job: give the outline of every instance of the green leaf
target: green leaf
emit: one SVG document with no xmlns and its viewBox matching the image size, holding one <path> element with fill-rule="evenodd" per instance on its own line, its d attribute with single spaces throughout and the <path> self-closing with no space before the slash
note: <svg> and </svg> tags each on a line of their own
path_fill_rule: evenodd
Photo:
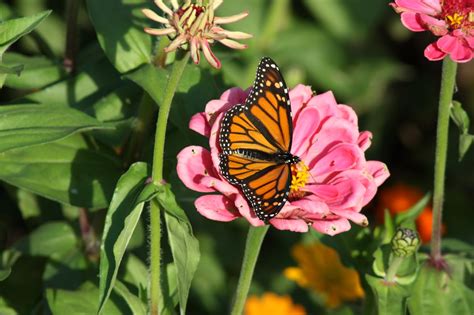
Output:
<svg viewBox="0 0 474 315">
<path fill-rule="evenodd" d="M 193 234 L 191 225 L 183 209 L 178 205 L 169 185 L 160 185 L 157 197 L 158 201 L 165 211 L 166 226 L 171 250 L 174 262 L 176 266 L 179 298 L 180 310 L 182 315 L 186 313 L 186 305 L 191 284 L 194 274 L 197 269 L 200 257 L 199 243 Z"/>
<path fill-rule="evenodd" d="M 405 258 L 399 267 L 397 271 L 395 280 L 398 284 L 405 285 L 411 284 L 416 279 L 419 267 L 418 255 L 415 254 Z M 372 268 L 375 274 L 381 278 L 385 278 L 387 270 L 392 262 L 393 256 L 391 252 L 391 244 L 384 244 L 374 252 L 373 256 L 375 259 L 373 263 Z"/>
<path fill-rule="evenodd" d="M 419 216 L 430 200 L 431 199 L 431 195 L 432 194 L 428 193 L 427 194 L 408 210 L 396 215 L 395 220 L 396 225 L 399 226 L 405 226 L 409 227 L 414 226 L 414 222 L 418 216 Z"/>
<path fill-rule="evenodd" d="M 93 208 L 100 208 L 107 207 L 115 184 L 122 171 L 120 162 L 113 156 L 89 147 L 85 140 L 79 135 L 74 135 L 62 140 L 46 144 L 8 151 L 0 154 L 0 179 L 10 184 L 32 192 L 52 200 L 80 207 Z"/>
<path fill-rule="evenodd" d="M 17 76 L 19 76 L 22 71 L 24 67 L 23 65 L 8 66 L 0 65 L 0 74 L 14 74 Z"/>
<path fill-rule="evenodd" d="M 21 64 L 25 66 L 20 76 L 8 76 L 5 83 L 5 86 L 17 89 L 38 89 L 58 81 L 66 75 L 63 65 L 58 62 L 53 61 L 41 56 L 26 56 L 16 53 L 6 53 L 3 60 L 5 65 L 12 65 Z"/>
<path fill-rule="evenodd" d="M 129 74 L 124 76 L 137 84 L 145 90 L 155 102 L 157 105 L 161 104 L 165 89 L 167 84 L 169 73 L 164 69 L 155 67 L 150 64 L 145 64 L 139 68 Z"/>
<path fill-rule="evenodd" d="M 132 294 L 124 284 L 119 281 L 115 282 L 114 290 L 123 298 L 134 315 L 146 315 L 147 313 L 146 306 L 139 298 Z"/>
<path fill-rule="evenodd" d="M 451 106 L 450 109 L 450 114 L 451 118 L 455 123 L 458 127 L 461 134 L 463 134 L 468 133 L 470 124 L 470 120 L 467 114 L 463 108 L 461 103 L 457 101 L 453 101 Z"/>
<path fill-rule="evenodd" d="M 459 161 L 461 161 L 467 152 L 474 140 L 474 135 L 466 134 L 461 134 L 459 140 Z"/>
<path fill-rule="evenodd" d="M 66 106 L 73 107 L 77 109 L 83 109 L 92 104 L 100 100 L 103 95 L 109 93 L 112 89 L 120 84 L 121 80 L 119 74 L 104 57 L 98 60 L 94 60 L 86 65 L 82 71 L 78 72 L 75 76 L 69 77 L 37 92 L 26 95 L 22 100 L 26 100 L 50 106 Z"/>
<path fill-rule="evenodd" d="M 176 313 L 175 308 L 179 301 L 178 287 L 177 280 L 178 282 L 176 265 L 174 263 L 170 263 L 166 265 L 166 272 L 161 274 L 162 276 L 162 290 L 163 296 L 160 296 L 159 305 L 160 309 L 158 314 L 165 315 L 175 315 Z"/>
<path fill-rule="evenodd" d="M 36 28 L 52 11 L 45 11 L 31 16 L 9 20 L 4 22 L 0 23 L 0 62 L 1 62 L 3 53 L 7 50 L 9 46 L 23 36 L 27 34 Z"/>
<path fill-rule="evenodd" d="M 116 186 L 113 197 L 106 216 L 102 239 L 100 266 L 100 282 L 99 313 L 103 313 L 105 303 L 109 297 L 115 282 L 121 261 L 131 237 L 140 217 L 145 202 L 154 196 L 156 190 L 150 189 L 145 189 L 147 186 L 146 182 L 149 175 L 148 167 L 146 163 L 139 162 L 132 165 L 129 169 L 119 180 Z"/>
<path fill-rule="evenodd" d="M 377 307 L 377 315 L 405 315 L 407 307 L 407 297 L 409 296 L 409 292 L 407 288 L 403 286 L 395 284 L 387 284 L 384 280 L 370 275 L 366 275 L 366 279 L 372 290 L 374 294 Z"/>
<path fill-rule="evenodd" d="M 452 278 L 445 272 L 434 269 L 427 262 L 421 269 L 417 279 L 412 289 L 412 295 L 408 301 L 408 307 L 411 315 L 434 315 L 457 314 L 474 314 L 474 291 L 466 286 L 462 283 Z"/>
<path fill-rule="evenodd" d="M 0 109 L 0 140 L 0 153 L 10 150 L 51 142 L 65 138 L 75 133 L 96 129 L 102 129 L 107 127 L 95 119 L 79 111 L 65 107 L 58 108 L 44 105 L 28 104 L 20 104 L 22 105 L 1 106 Z"/>
<path fill-rule="evenodd" d="M 99 292 L 98 288 L 90 282 L 86 282 L 76 291 L 72 291 L 56 289 L 47 289 L 46 292 L 47 301 L 52 314 L 57 315 L 88 315 L 96 313 L 98 304 L 97 299 Z M 108 315 L 112 315 L 131 314 L 126 306 L 119 308 L 115 303 L 109 302 L 104 308 L 104 313 Z M 126 309 L 129 312 L 125 312 Z"/>
<path fill-rule="evenodd" d="M 148 285 L 148 268 L 139 258 L 132 254 L 128 254 L 125 263 L 122 264 L 124 270 L 123 281 L 127 282 L 134 285 L 138 289 L 140 298 L 144 301 L 147 301 L 147 294 L 146 290 Z"/>
<path fill-rule="evenodd" d="M 104 0 L 98 1 L 92 0 L 88 0 L 87 5 L 90 17 L 95 28 L 99 42 L 101 46 L 108 58 L 118 71 L 123 73 L 132 70 L 145 63 L 149 63 L 152 50 L 152 37 L 143 31 L 145 18 L 140 10 L 146 7 L 147 1 L 143 0 Z"/>
<path fill-rule="evenodd" d="M 0 271 L 0 281 L 1 281 L 7 278 L 11 272 L 11 268 L 21 255 L 40 256 L 48 257 L 56 259 L 62 256 L 66 253 L 74 249 L 76 245 L 76 237 L 72 228 L 66 222 L 56 222 L 52 223 L 48 223 L 41 226 L 28 235 L 17 242 L 10 248 L 2 253 Z"/>
</svg>

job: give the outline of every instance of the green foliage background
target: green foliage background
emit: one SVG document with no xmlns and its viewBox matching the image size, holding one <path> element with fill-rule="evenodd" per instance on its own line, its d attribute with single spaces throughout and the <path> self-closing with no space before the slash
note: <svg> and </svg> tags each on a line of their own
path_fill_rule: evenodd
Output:
<svg viewBox="0 0 474 315">
<path fill-rule="evenodd" d="M 86 314 L 96 313 L 99 301 L 99 252 L 103 229 L 109 225 L 105 218 L 118 180 L 134 161 L 151 162 L 156 108 L 162 100 L 168 71 L 150 65 L 152 53 L 161 43 L 141 30 L 152 25 L 139 11 L 146 7 L 159 11 L 149 0 L 121 0 L 79 1 L 78 25 L 73 39 L 77 45 L 76 69 L 70 74 L 63 65 L 67 33 L 67 1 L 18 0 L 0 2 L 0 22 L 26 16 L 25 25 L 18 24 L 25 36 L 5 41 L 0 27 L 1 66 L 0 86 L 0 190 L 0 314 Z M 165 177 L 172 187 L 179 206 L 174 204 L 166 220 L 182 233 L 191 230 L 180 212 L 183 208 L 199 243 L 201 258 L 190 291 L 187 314 L 222 314 L 228 311 L 239 274 L 247 227 L 243 220 L 227 223 L 212 222 L 199 215 L 192 204 L 197 194 L 186 189 L 178 180 L 175 169 L 177 152 L 189 144 L 207 145 L 205 139 L 186 128 L 190 117 L 230 86 L 248 87 L 253 81 L 256 66 L 262 56 L 269 56 L 278 62 L 290 88 L 299 83 L 309 84 L 317 93 L 332 90 L 340 103 L 350 104 L 358 112 L 360 129 L 373 131 L 374 137 L 367 158 L 385 161 L 392 173 L 386 187 L 399 182 L 414 184 L 426 192 L 431 191 L 437 107 L 441 63 L 427 61 L 421 52 L 433 38 L 428 34 L 414 34 L 403 28 L 397 16 L 385 1 L 331 0 L 227 0 L 216 12 L 222 17 L 247 10 L 250 14 L 246 19 L 228 28 L 254 34 L 247 50 L 240 52 L 215 45 L 213 49 L 222 63 L 222 71 L 213 70 L 203 61 L 200 66 L 187 65 L 173 104 L 166 141 Z M 302 289 L 282 276 L 283 268 L 296 264 L 289 253 L 293 244 L 319 239 L 337 249 L 346 265 L 355 267 L 361 274 L 371 273 L 372 255 L 380 240 L 373 218 L 370 231 L 355 227 L 349 232 L 333 237 L 321 236 L 314 232 L 303 235 L 271 229 L 265 240 L 250 293 L 259 294 L 266 291 L 289 294 L 312 314 L 368 314 L 381 290 L 371 296 L 370 277 L 363 283 L 368 296 L 365 302 L 347 304 L 336 310 L 326 310 L 320 297 Z M 473 297 L 464 292 L 474 289 L 473 275 L 474 237 L 473 233 L 474 153 L 468 151 L 463 160 L 458 162 L 458 132 L 453 126 L 450 136 L 445 214 L 447 251 L 461 253 L 464 260 L 452 259 L 455 270 L 464 281 L 446 284 L 467 307 L 451 302 L 443 308 L 423 308 L 411 299 L 409 306 L 412 314 L 449 314 L 457 307 L 455 314 L 474 309 Z M 147 200 L 157 194 L 169 194 L 161 200 L 174 200 L 168 191 L 138 191 L 132 197 L 127 189 L 122 197 L 133 214 L 120 212 L 120 206 L 111 205 L 120 220 L 135 220 L 136 228 L 126 235 L 126 251 L 117 273 L 117 280 L 103 314 L 145 314 L 147 280 Z M 459 66 L 457 99 L 470 117 L 474 117 L 474 67 L 473 62 Z M 179 299 L 174 249 L 167 246 L 162 250 L 171 305 L 164 312 L 170 311 Z M 443 301 L 440 291 L 428 292 L 439 284 L 437 276 L 424 269 L 419 275 L 425 284 L 415 284 L 420 301 L 427 294 Z M 135 164 L 128 177 L 120 179 L 121 187 L 132 187 L 147 180 L 146 164 Z M 374 217 L 374 204 L 364 210 L 370 219 Z M 87 231 L 81 223 L 86 217 L 91 226 Z"/>
</svg>

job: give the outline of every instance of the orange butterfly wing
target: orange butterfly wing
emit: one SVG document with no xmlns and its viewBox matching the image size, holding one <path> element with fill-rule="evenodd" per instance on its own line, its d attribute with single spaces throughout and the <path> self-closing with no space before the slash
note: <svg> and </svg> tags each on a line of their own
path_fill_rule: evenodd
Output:
<svg viewBox="0 0 474 315">
<path fill-rule="evenodd" d="M 279 212 L 286 202 L 291 181 L 291 164 L 274 158 L 282 154 L 289 154 L 293 129 L 291 117 L 291 111 L 288 90 L 276 64 L 270 58 L 263 58 L 259 65 L 255 82 L 245 104 L 235 106 L 226 112 L 222 121 L 219 138 L 219 142 L 222 152 L 220 156 L 220 167 L 221 173 L 230 183 L 239 185 L 256 214 L 260 219 L 266 221 L 275 216 Z"/>
</svg>

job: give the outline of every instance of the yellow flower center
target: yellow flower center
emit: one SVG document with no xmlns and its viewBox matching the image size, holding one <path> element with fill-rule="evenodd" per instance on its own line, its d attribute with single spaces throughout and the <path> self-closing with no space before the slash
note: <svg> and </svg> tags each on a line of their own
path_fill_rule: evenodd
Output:
<svg viewBox="0 0 474 315">
<path fill-rule="evenodd" d="M 446 20 L 450 25 L 451 27 L 455 28 L 459 28 L 461 25 L 465 17 L 464 16 L 457 13 L 454 13 L 454 14 L 446 16 Z"/>
<path fill-rule="evenodd" d="M 290 198 L 294 199 L 304 197 L 305 192 L 301 189 L 305 187 L 311 175 L 310 174 L 308 166 L 302 161 L 291 166 L 292 176 L 290 187 Z"/>
</svg>

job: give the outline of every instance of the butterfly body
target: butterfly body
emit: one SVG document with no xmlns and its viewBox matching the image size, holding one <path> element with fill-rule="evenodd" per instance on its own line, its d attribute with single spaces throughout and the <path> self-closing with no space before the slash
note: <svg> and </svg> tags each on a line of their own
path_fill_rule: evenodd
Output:
<svg viewBox="0 0 474 315">
<path fill-rule="evenodd" d="M 286 202 L 289 194 L 292 174 L 291 165 L 298 163 L 301 159 L 291 153 L 292 132 L 293 132 L 290 101 L 287 87 L 277 65 L 270 58 L 264 57 L 258 66 L 256 79 L 245 103 L 233 107 L 226 112 L 220 126 L 219 141 L 221 152 L 219 156 L 221 174 L 231 183 L 240 187 L 249 203 L 255 212 L 258 218 L 266 222 L 278 214 Z"/>
</svg>

